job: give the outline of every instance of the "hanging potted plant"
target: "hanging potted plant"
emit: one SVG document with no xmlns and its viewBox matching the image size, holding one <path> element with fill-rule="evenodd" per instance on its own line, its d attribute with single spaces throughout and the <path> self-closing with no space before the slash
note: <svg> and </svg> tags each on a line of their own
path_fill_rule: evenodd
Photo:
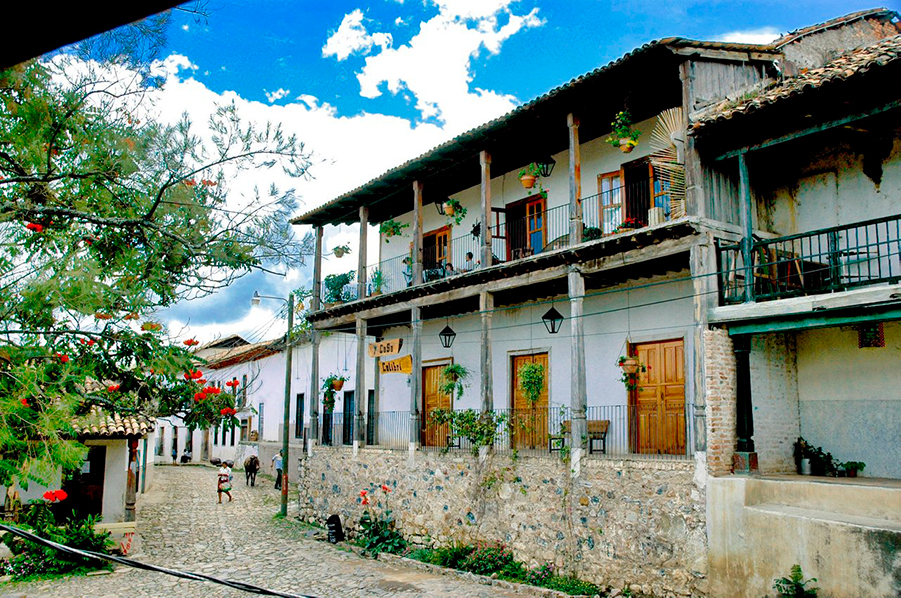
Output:
<svg viewBox="0 0 901 598">
<path fill-rule="evenodd" d="M 339 245 L 333 249 L 333 253 L 335 257 L 340 259 L 345 255 L 351 254 L 351 249 L 346 245 Z"/>
<path fill-rule="evenodd" d="M 646 366 L 633 356 L 621 356 L 617 361 L 617 365 L 623 370 L 621 381 L 629 392 L 638 388 L 639 374 L 647 371 Z"/>
<path fill-rule="evenodd" d="M 459 400 L 463 394 L 465 386 L 464 381 L 469 378 L 470 373 L 468 369 L 459 364 L 450 364 L 441 369 L 441 377 L 438 389 L 440 393 L 449 395 Z"/>
<path fill-rule="evenodd" d="M 327 387 L 335 391 L 341 391 L 345 382 L 349 379 L 345 376 L 340 374 L 332 374 L 324 379 L 323 386 L 323 390 L 325 391 Z"/>
<path fill-rule="evenodd" d="M 466 208 L 462 207 L 459 201 L 455 199 L 448 199 L 442 206 L 445 215 L 453 219 L 456 225 L 460 224 L 464 218 L 467 212 Z"/>
<path fill-rule="evenodd" d="M 351 271 L 343 274 L 334 274 L 326 276 L 324 280 L 325 290 L 324 300 L 328 308 L 350 299 L 344 288 L 352 282 L 355 276 L 355 271 Z"/>
<path fill-rule="evenodd" d="M 538 166 L 534 162 L 531 163 L 519 172 L 519 180 L 525 189 L 532 189 L 537 181 L 541 176 Z"/>
<path fill-rule="evenodd" d="M 322 390 L 324 395 L 323 402 L 323 408 L 325 413 L 331 413 L 335 407 L 336 392 L 341 390 L 347 378 L 342 375 L 337 374 L 333 374 L 324 379 L 322 386 Z"/>
<path fill-rule="evenodd" d="M 630 153 L 638 143 L 641 132 L 632 127 L 632 119 L 628 110 L 618 112 L 614 120 L 611 124 L 612 132 L 605 141 L 612 146 L 618 148 L 624 153 Z"/>
<path fill-rule="evenodd" d="M 388 243 L 391 237 L 402 235 L 402 230 L 410 225 L 406 223 L 401 223 L 391 219 L 381 223 L 379 229 L 380 234 L 385 236 L 385 242 Z"/>
<path fill-rule="evenodd" d="M 530 405 L 534 407 L 540 398 L 545 386 L 545 366 L 534 362 L 524 364 L 518 369 L 517 374 L 519 381 L 519 385 Z"/>
</svg>

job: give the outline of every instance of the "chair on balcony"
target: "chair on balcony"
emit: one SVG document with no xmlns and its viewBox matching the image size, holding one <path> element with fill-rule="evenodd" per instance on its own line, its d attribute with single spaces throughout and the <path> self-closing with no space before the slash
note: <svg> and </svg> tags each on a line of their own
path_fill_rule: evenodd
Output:
<svg viewBox="0 0 901 598">
<path fill-rule="evenodd" d="M 610 420 L 587 420 L 589 453 L 599 452 L 606 455 L 606 438 L 609 428 Z M 571 420 L 564 420 L 561 424 L 559 432 L 555 434 L 548 434 L 548 451 L 552 453 L 563 449 L 566 444 L 566 439 L 571 436 Z M 595 451 L 595 443 L 600 442 L 600 448 Z"/>
</svg>

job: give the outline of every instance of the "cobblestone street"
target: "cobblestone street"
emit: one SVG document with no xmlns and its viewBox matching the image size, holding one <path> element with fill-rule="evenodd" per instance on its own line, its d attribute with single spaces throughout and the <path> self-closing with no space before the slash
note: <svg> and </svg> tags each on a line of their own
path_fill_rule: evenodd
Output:
<svg viewBox="0 0 901 598">
<path fill-rule="evenodd" d="M 279 591 L 317 596 L 438 596 L 497 597 L 517 595 L 507 590 L 364 558 L 308 537 L 309 529 L 293 521 L 282 521 L 272 518 L 278 509 L 278 495 L 268 478 L 258 478 L 256 487 L 245 487 L 242 472 L 235 475 L 234 503 L 216 504 L 215 470 L 204 467 L 165 467 L 155 468 L 153 486 L 138 502 L 138 531 L 141 541 L 134 559 L 180 570 L 241 581 Z M 179 579 L 163 574 L 119 566 L 112 574 L 0 586 L 0 596 L 92 597 L 153 596 L 179 597 L 188 596 L 253 596 L 217 584 Z"/>
</svg>

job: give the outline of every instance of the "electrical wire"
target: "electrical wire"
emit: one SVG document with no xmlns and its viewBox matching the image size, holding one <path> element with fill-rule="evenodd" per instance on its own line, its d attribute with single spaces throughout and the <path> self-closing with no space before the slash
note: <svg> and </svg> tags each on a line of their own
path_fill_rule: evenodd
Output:
<svg viewBox="0 0 901 598">
<path fill-rule="evenodd" d="M 0 523 L 0 529 L 4 530 L 23 539 L 67 553 L 90 559 L 105 560 L 139 569 L 161 573 L 180 578 L 215 583 L 250 593 L 288 598 L 314 598 L 313 596 L 302 594 L 291 594 L 268 589 L 238 581 L 224 580 L 203 574 L 186 572 L 171 569 L 122 557 L 73 548 L 43 538 L 22 529 Z"/>
</svg>

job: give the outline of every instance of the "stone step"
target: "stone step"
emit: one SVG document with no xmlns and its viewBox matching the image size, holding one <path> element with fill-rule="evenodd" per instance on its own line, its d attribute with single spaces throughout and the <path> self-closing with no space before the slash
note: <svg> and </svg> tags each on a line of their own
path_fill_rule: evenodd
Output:
<svg viewBox="0 0 901 598">
<path fill-rule="evenodd" d="M 875 530 L 886 531 L 893 533 L 901 534 L 901 522 L 877 518 L 805 508 L 776 504 L 768 504 L 764 503 L 746 507 L 749 511 L 771 516 L 789 517 L 803 519 L 830 525 L 841 525 Z"/>
</svg>

